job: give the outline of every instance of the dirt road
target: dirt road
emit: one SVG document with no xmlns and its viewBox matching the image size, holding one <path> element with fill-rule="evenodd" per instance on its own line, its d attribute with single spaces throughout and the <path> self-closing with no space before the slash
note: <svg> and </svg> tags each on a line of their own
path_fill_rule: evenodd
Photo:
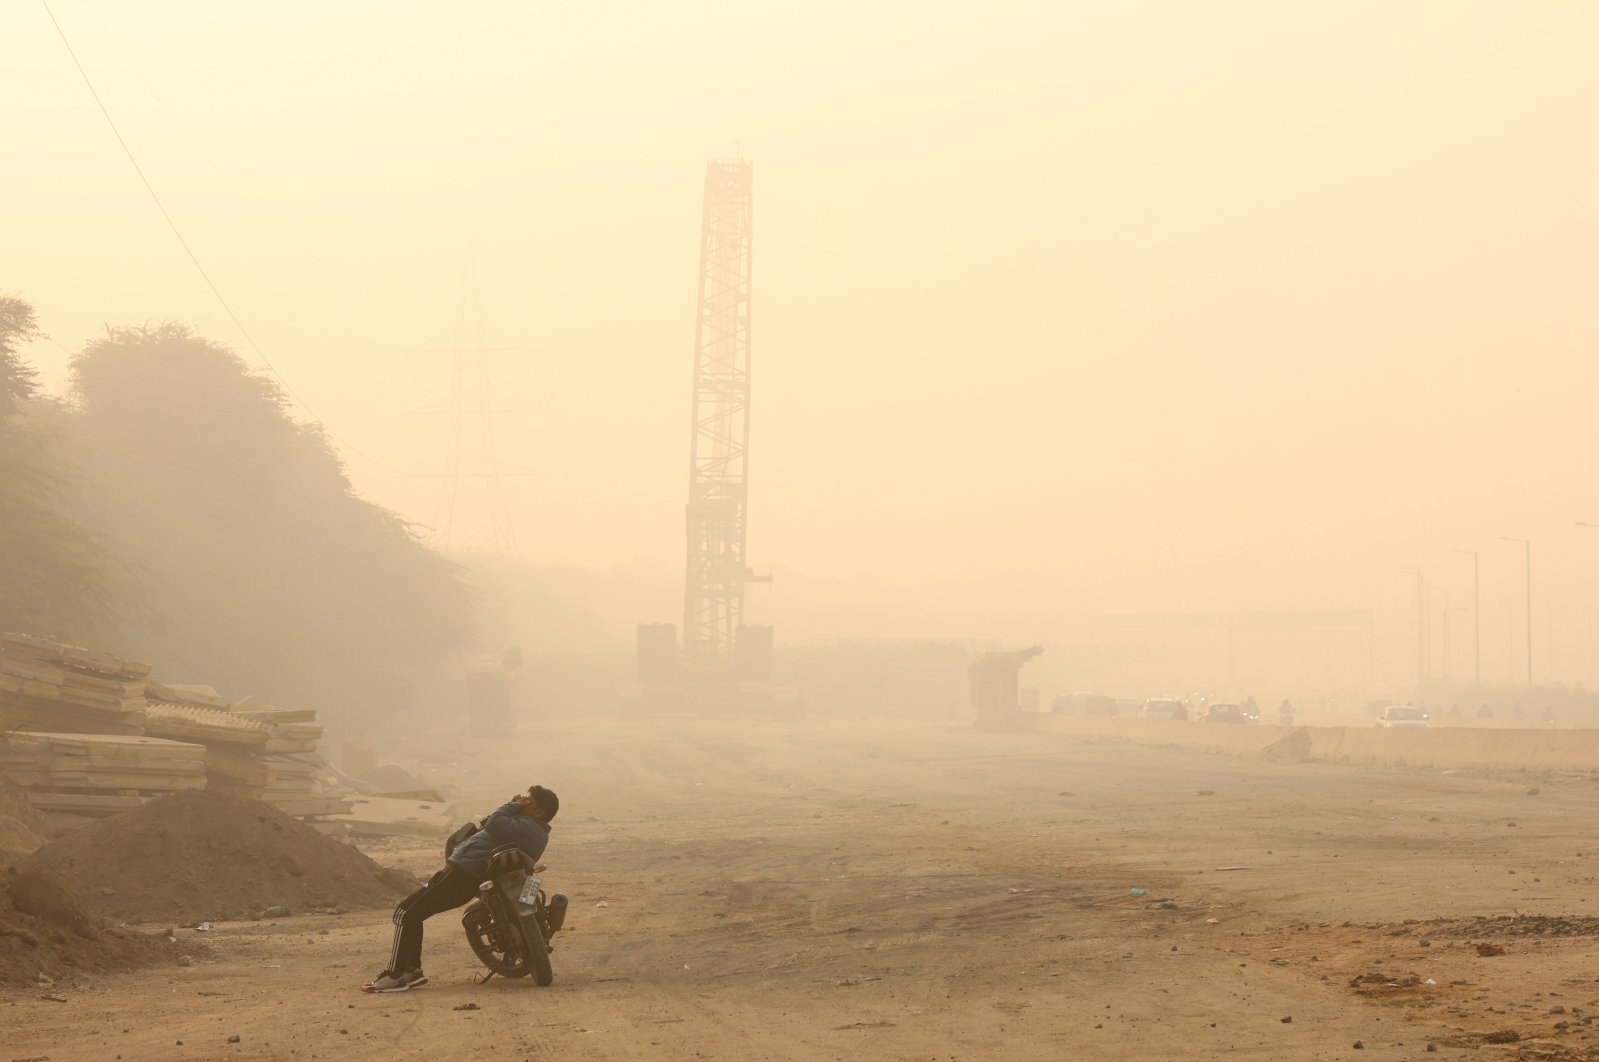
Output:
<svg viewBox="0 0 1599 1062">
<path fill-rule="evenodd" d="M 0 1059 L 433 1058 L 670 1059 L 1417 1058 L 1433 1043 L 1441 1056 L 1599 1058 L 1589 1014 L 1599 1015 L 1593 814 L 1599 783 L 1587 775 L 1470 774 L 1305 764 L 1062 736 L 981 733 L 935 725 L 581 722 L 493 749 L 433 744 L 430 777 L 466 790 L 465 806 L 486 809 L 534 780 L 562 793 L 545 881 L 573 897 L 568 931 L 557 938 L 555 986 L 472 981 L 478 970 L 453 917 L 430 922 L 426 989 L 378 998 L 356 990 L 388 957 L 387 911 L 223 925 L 211 934 L 208 960 L 50 990 L 68 1002 L 0 995 Z M 431 870 L 437 849 L 411 843 L 373 850 L 379 860 Z"/>
</svg>

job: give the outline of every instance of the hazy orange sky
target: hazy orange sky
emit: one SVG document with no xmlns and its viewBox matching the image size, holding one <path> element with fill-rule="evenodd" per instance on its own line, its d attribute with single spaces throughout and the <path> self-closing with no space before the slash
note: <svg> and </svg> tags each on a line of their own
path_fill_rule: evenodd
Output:
<svg viewBox="0 0 1599 1062">
<path fill-rule="evenodd" d="M 1450 547 L 1482 550 L 1484 670 L 1508 676 L 1522 668 L 1521 553 L 1499 535 L 1533 538 L 1536 652 L 1548 678 L 1599 679 L 1599 530 L 1599 494 L 1590 471 L 1599 326 L 1599 5 L 1562 2 L 778 3 L 300 2 L 252 5 L 176 0 L 50 0 L 62 26 L 180 228 L 267 357 L 341 441 L 360 492 L 428 523 L 440 490 L 442 468 L 450 355 L 416 351 L 452 343 L 469 246 L 491 342 L 538 349 L 495 354 L 496 441 L 507 464 L 544 474 L 504 482 L 524 557 L 541 564 L 648 572 L 681 564 L 701 172 L 706 158 L 741 152 L 756 169 L 752 558 L 780 579 L 754 606 L 791 636 L 921 634 L 1031 639 L 1081 637 L 1102 613 L 1334 607 L 1378 610 L 1379 666 L 1393 679 L 1413 670 L 1414 586 L 1397 566 L 1418 563 L 1438 587 L 1432 607 L 1470 602 L 1470 564 Z M 38 2 L 0 7 L 3 289 L 32 301 L 54 340 L 74 349 L 105 324 L 180 319 L 255 359 L 147 198 Z M 642 579 L 616 613 L 672 619 L 670 579 Z M 26 352 L 59 385 L 66 354 L 42 342 Z"/>
</svg>

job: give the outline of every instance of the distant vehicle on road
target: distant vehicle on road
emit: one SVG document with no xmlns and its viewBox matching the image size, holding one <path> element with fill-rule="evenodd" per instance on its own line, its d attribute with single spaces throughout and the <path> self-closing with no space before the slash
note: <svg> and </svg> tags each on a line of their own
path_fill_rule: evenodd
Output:
<svg viewBox="0 0 1599 1062">
<path fill-rule="evenodd" d="M 1378 717 L 1377 726 L 1381 728 L 1427 728 L 1430 724 L 1429 713 L 1423 708 L 1406 705 L 1390 705 L 1382 709 Z"/>
<path fill-rule="evenodd" d="M 1205 715 L 1205 721 L 1213 723 L 1243 724 L 1246 720 L 1243 709 L 1239 705 L 1231 703 L 1216 703 L 1209 706 Z"/>
<path fill-rule="evenodd" d="M 1251 698 L 1241 706 L 1242 721 L 1249 724 L 1257 724 L 1261 722 L 1261 714 L 1258 706 Z"/>
<path fill-rule="evenodd" d="M 1103 694 L 1083 692 L 1056 694 L 1051 700 L 1051 708 L 1054 713 L 1112 717 L 1119 716 L 1120 710 L 1114 698 Z"/>
<path fill-rule="evenodd" d="M 1147 720 L 1186 720 L 1188 716 L 1187 706 L 1180 700 L 1167 698 L 1153 698 L 1143 702 L 1138 712 L 1139 718 Z"/>
</svg>

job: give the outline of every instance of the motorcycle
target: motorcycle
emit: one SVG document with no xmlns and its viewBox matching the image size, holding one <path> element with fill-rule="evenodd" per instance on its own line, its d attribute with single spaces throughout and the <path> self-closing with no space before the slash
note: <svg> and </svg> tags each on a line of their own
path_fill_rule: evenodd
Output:
<svg viewBox="0 0 1599 1062">
<path fill-rule="evenodd" d="M 496 974 L 506 977 L 532 977 L 537 986 L 547 986 L 553 982 L 551 938 L 563 927 L 569 900 L 563 893 L 545 894 L 533 860 L 515 845 L 504 845 L 491 852 L 487 878 L 479 887 L 478 897 L 469 903 L 461 919 L 470 947 L 489 972 L 478 981 L 483 984 Z"/>
</svg>

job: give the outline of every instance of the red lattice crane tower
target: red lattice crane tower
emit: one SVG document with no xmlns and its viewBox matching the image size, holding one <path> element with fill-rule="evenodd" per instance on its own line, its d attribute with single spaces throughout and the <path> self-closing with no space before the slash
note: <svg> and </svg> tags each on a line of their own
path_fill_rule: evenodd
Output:
<svg viewBox="0 0 1599 1062">
<path fill-rule="evenodd" d="M 687 552 L 683 645 L 689 666 L 704 669 L 730 666 L 742 623 L 746 584 L 758 580 L 746 561 L 750 392 L 750 332 L 752 244 L 752 164 L 743 160 L 713 160 L 707 164 L 704 188 L 698 313 L 695 348 L 689 498 L 686 510 Z"/>
</svg>

